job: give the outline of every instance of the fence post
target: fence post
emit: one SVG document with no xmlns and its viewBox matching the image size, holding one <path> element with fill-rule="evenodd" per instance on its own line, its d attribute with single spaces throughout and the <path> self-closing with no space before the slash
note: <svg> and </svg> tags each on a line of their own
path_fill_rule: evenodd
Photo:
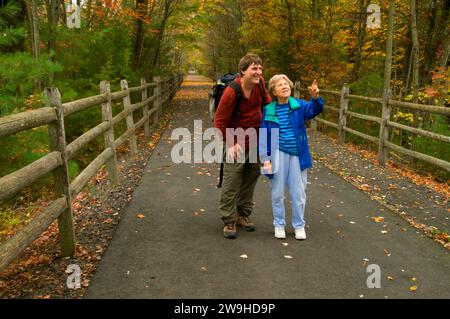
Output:
<svg viewBox="0 0 450 319">
<path fill-rule="evenodd" d="M 131 107 L 131 103 L 130 94 L 129 92 L 127 80 L 121 80 L 121 86 L 122 90 L 126 90 L 127 94 L 123 99 L 124 108 L 128 114 L 126 118 L 127 130 L 130 135 L 129 136 L 129 140 L 132 157 L 137 155 L 137 146 L 135 134 L 135 129 L 133 117 L 133 113 Z"/>
<path fill-rule="evenodd" d="M 116 186 L 119 182 L 117 171 L 117 160 L 114 139 L 114 129 L 112 113 L 111 92 L 110 87 L 110 83 L 107 81 L 100 81 L 100 88 L 101 94 L 106 94 L 107 98 L 107 102 L 102 104 L 102 121 L 105 122 L 105 121 L 110 123 L 110 127 L 104 134 L 104 138 L 105 148 L 111 148 L 113 151 L 113 156 L 108 160 L 107 164 L 108 174 L 108 178 L 111 184 Z"/>
<path fill-rule="evenodd" d="M 299 90 L 300 84 L 299 80 L 298 82 L 297 80 L 294 84 L 293 95 L 293 97 L 298 98 L 300 98 Z"/>
<path fill-rule="evenodd" d="M 148 103 L 145 103 L 144 107 L 143 105 L 143 117 L 145 118 L 144 125 L 144 129 L 145 137 L 147 137 L 147 139 L 150 135 L 149 118 Z M 141 92 L 142 100 L 143 103 L 147 98 L 147 89 L 146 82 L 145 78 L 141 78 L 141 85 L 143 88 Z"/>
<path fill-rule="evenodd" d="M 165 102 L 164 103 L 164 107 L 167 107 L 169 103 L 170 97 L 170 76 L 165 76 L 165 88 L 163 92 L 164 92 L 164 98 Z"/>
<path fill-rule="evenodd" d="M 162 91 L 161 82 L 161 77 L 159 76 L 155 76 L 157 77 L 153 77 L 153 82 L 157 83 L 156 84 L 156 86 L 154 89 L 154 98 L 155 96 L 154 103 L 154 107 L 156 107 L 156 112 L 153 114 L 155 114 L 154 123 L 152 124 L 156 124 L 158 123 L 161 110 L 162 107 L 161 102 L 161 89 Z"/>
<path fill-rule="evenodd" d="M 66 257 L 73 256 L 75 252 L 75 235 L 73 225 L 73 220 L 70 190 L 70 183 L 68 165 L 68 161 L 66 153 L 66 141 L 64 123 L 64 115 L 60 92 L 57 88 L 46 88 L 45 94 L 47 98 L 46 101 L 47 106 L 54 106 L 57 116 L 57 120 L 48 125 L 49 141 L 50 151 L 57 151 L 61 153 L 62 165 L 57 168 L 53 171 L 53 175 L 55 186 L 55 192 L 58 197 L 65 196 L 67 203 L 67 208 L 58 218 L 58 225 L 60 238 L 61 256 Z"/>
<path fill-rule="evenodd" d="M 174 75 L 171 75 L 169 79 L 170 95 L 170 100 L 174 97 L 176 89 L 176 80 Z"/>
<path fill-rule="evenodd" d="M 379 141 L 378 156 L 378 160 L 381 165 L 385 167 L 387 160 L 387 150 L 384 142 L 388 140 L 389 132 L 389 127 L 387 126 L 387 122 L 390 118 L 391 112 L 391 105 L 389 104 L 390 94 L 391 96 L 390 89 L 386 89 L 388 90 L 384 90 L 382 105 L 382 111 L 380 129 Z"/>
<path fill-rule="evenodd" d="M 162 107 L 161 113 L 163 112 L 163 108 L 164 110 L 166 105 L 167 85 L 167 76 L 163 76 L 162 78 L 161 76 L 161 109 Z"/>
<path fill-rule="evenodd" d="M 393 38 L 394 21 L 396 9 L 396 3 L 394 0 L 390 0 L 389 3 L 388 30 L 387 32 L 386 47 L 385 53 L 386 51 L 384 74 L 383 99 L 382 104 L 382 113 L 381 117 L 379 141 L 378 156 L 378 160 L 381 166 L 386 166 L 388 151 L 384 143 L 388 140 L 389 132 L 389 127 L 387 126 L 387 122 L 390 118 L 391 111 L 391 107 L 389 103 L 391 96 L 391 81 Z"/>
<path fill-rule="evenodd" d="M 339 142 L 341 143 L 345 143 L 345 130 L 347 117 L 346 117 L 348 106 L 348 100 L 347 96 L 349 93 L 349 88 L 346 82 L 344 84 L 341 90 L 340 102 L 339 113 L 339 133 L 338 131 L 339 138 Z"/>
</svg>

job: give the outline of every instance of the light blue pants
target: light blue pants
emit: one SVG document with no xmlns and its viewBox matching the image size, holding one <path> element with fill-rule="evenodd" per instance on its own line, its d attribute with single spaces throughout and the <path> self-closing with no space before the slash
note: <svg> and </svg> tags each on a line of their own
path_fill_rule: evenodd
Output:
<svg viewBox="0 0 450 319">
<path fill-rule="evenodd" d="M 284 198 L 285 199 L 284 193 L 286 184 L 287 184 L 292 207 L 292 226 L 295 228 L 300 228 L 305 226 L 304 216 L 306 200 L 307 170 L 301 171 L 298 157 L 278 150 L 277 148 L 272 164 L 273 166 L 274 176 L 271 182 L 271 189 L 273 216 L 274 216 L 273 225 L 276 227 L 282 227 L 286 226 Z"/>
</svg>

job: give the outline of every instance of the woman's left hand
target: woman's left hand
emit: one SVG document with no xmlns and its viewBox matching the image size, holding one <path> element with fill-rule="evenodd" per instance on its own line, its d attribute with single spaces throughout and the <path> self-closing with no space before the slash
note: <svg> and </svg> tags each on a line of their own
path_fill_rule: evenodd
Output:
<svg viewBox="0 0 450 319">
<path fill-rule="evenodd" d="M 317 80 L 314 80 L 312 84 L 308 88 L 310 94 L 315 100 L 319 95 L 319 89 L 317 84 Z"/>
</svg>

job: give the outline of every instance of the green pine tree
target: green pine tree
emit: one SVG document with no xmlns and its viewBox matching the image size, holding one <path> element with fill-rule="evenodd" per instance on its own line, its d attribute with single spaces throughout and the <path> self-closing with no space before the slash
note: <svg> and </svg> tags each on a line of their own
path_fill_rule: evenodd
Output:
<svg viewBox="0 0 450 319">
<path fill-rule="evenodd" d="M 0 6 L 0 52 L 8 52 L 12 46 L 16 45 L 22 41 L 25 38 L 26 30 L 23 26 L 16 26 L 15 23 L 20 14 L 22 9 L 19 3 L 10 1 Z"/>
</svg>

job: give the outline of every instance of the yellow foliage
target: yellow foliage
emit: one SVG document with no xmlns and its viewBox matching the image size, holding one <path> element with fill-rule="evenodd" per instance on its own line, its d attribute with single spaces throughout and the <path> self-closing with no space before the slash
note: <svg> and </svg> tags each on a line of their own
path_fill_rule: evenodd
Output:
<svg viewBox="0 0 450 319">
<path fill-rule="evenodd" d="M 414 121 L 414 115 L 411 113 L 404 113 L 399 111 L 394 115 L 394 119 L 399 120 L 404 120 L 408 122 L 413 123 Z"/>
</svg>

